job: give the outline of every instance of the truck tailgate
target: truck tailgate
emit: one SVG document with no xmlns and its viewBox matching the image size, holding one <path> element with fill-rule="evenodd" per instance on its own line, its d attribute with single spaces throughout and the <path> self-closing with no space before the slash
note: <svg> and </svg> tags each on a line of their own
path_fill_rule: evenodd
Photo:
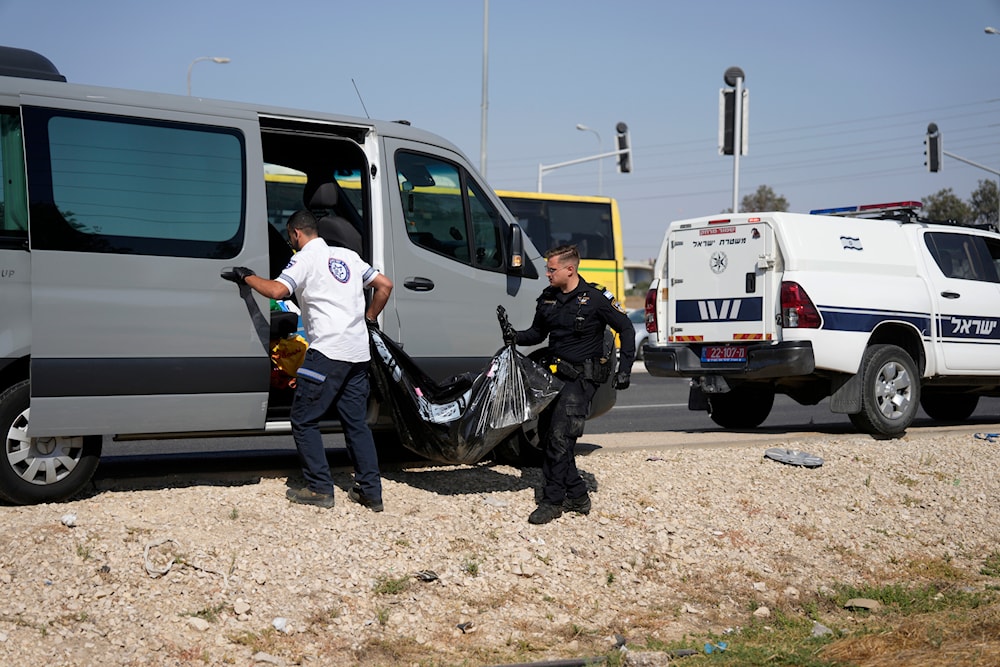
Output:
<svg viewBox="0 0 1000 667">
<path fill-rule="evenodd" d="M 767 223 L 756 217 L 745 219 L 709 221 L 681 225 L 672 229 L 668 251 L 669 317 L 668 342 L 714 342 L 728 344 L 740 341 L 774 340 L 776 330 L 774 301 L 777 296 L 774 281 L 773 230 Z M 721 355 L 725 350 L 714 350 Z"/>
</svg>

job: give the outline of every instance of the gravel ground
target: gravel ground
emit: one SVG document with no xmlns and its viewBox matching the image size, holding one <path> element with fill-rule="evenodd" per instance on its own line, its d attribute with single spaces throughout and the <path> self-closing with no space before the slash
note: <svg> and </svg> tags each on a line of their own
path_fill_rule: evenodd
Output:
<svg viewBox="0 0 1000 667">
<path fill-rule="evenodd" d="M 946 561 L 976 583 L 984 559 L 999 549 L 999 445 L 965 434 L 929 434 L 888 441 L 859 436 L 835 436 L 784 445 L 824 457 L 820 468 L 793 467 L 765 459 L 759 442 L 712 449 L 599 449 L 577 460 L 592 489 L 594 508 L 590 516 L 566 515 L 545 527 L 527 524 L 541 472 L 501 466 L 432 467 L 385 472 L 385 512 L 378 515 L 350 502 L 339 489 L 333 510 L 292 505 L 283 498 L 289 480 L 273 477 L 166 485 L 104 483 L 85 497 L 57 505 L 2 507 L 4 529 L 0 543 L 0 664 L 47 665 L 365 664 L 480 665 L 605 655 L 619 634 L 637 646 L 738 626 L 775 610 L 797 610 L 830 586 L 915 580 L 918 564 Z M 350 476 L 340 471 L 336 481 L 346 490 Z"/>
</svg>

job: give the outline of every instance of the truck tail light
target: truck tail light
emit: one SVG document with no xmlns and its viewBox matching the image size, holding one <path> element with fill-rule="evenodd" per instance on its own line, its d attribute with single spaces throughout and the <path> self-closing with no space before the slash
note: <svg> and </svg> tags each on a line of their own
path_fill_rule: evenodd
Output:
<svg viewBox="0 0 1000 667">
<path fill-rule="evenodd" d="M 646 331 L 650 333 L 657 333 L 656 300 L 657 291 L 655 288 L 647 291 L 644 306 L 645 319 L 646 327 Z M 663 298 L 666 299 L 666 293 Z"/>
<path fill-rule="evenodd" d="M 783 281 L 781 285 L 781 292 L 780 301 L 782 326 L 788 328 L 819 328 L 822 322 L 819 312 L 806 292 L 798 283 L 791 281 Z"/>
</svg>

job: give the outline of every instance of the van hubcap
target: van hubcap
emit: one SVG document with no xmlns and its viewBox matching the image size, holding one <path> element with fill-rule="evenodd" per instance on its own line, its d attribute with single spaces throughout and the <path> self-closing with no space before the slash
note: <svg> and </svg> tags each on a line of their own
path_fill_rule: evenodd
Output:
<svg viewBox="0 0 1000 667">
<path fill-rule="evenodd" d="M 79 462 L 83 454 L 84 439 L 80 437 L 63 437 L 31 438 L 27 437 L 28 416 L 29 410 L 25 410 L 13 420 L 5 439 L 5 452 L 8 464 L 15 474 L 28 483 L 39 485 L 46 485 L 56 483 L 71 474 Z"/>
</svg>

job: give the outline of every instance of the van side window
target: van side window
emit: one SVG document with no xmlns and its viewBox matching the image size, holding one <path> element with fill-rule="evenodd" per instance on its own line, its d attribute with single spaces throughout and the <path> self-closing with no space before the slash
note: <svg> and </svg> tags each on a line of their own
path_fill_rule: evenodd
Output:
<svg viewBox="0 0 1000 667">
<path fill-rule="evenodd" d="M 396 154 L 397 172 L 402 208 L 409 238 L 416 245 L 465 264 L 492 270 L 499 270 L 503 267 L 502 237 L 503 223 L 500 214 L 480 187 L 466 172 L 455 165 L 431 156 L 402 151 Z"/>
<path fill-rule="evenodd" d="M 13 111 L 1 110 L 0 115 L 0 180 L 2 184 L 0 191 L 0 247 L 23 247 L 28 235 L 26 192 L 24 177 L 24 161 L 22 145 L 22 135 L 19 115 Z"/>
<path fill-rule="evenodd" d="M 477 267 L 489 269 L 499 269 L 502 264 L 501 224 L 498 212 L 490 204 L 488 199 L 474 183 L 470 182 L 467 190 L 471 214 L 473 234 L 474 262 Z"/>
<path fill-rule="evenodd" d="M 237 132 L 218 128 L 25 107 L 25 131 L 28 173 L 32 188 L 32 245 L 40 249 L 226 259 L 237 255 L 242 244 L 244 226 L 245 174 L 243 137 Z"/>
</svg>

